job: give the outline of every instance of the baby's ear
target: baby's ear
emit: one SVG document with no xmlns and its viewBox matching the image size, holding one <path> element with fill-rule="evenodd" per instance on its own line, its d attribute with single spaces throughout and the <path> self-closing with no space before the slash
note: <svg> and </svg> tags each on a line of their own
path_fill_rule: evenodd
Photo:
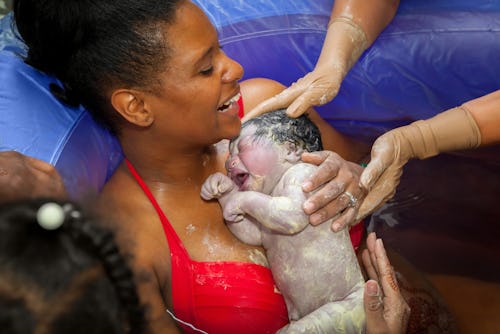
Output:
<svg viewBox="0 0 500 334">
<path fill-rule="evenodd" d="M 286 148 L 286 153 L 285 160 L 291 163 L 296 163 L 301 160 L 301 156 L 304 150 L 296 145 L 296 144 L 289 142 L 287 142 L 284 144 Z"/>
</svg>

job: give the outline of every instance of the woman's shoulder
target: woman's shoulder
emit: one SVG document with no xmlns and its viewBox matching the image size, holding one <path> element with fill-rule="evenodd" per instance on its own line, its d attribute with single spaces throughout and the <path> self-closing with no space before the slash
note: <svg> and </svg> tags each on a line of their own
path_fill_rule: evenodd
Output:
<svg viewBox="0 0 500 334">
<path fill-rule="evenodd" d="M 244 110 L 248 111 L 254 108 L 258 104 L 263 101 L 283 91 L 286 87 L 282 84 L 274 80 L 266 78 L 250 78 L 252 79 L 247 79 L 241 82 L 240 86 L 241 88 L 241 93 L 243 98 Z"/>
</svg>

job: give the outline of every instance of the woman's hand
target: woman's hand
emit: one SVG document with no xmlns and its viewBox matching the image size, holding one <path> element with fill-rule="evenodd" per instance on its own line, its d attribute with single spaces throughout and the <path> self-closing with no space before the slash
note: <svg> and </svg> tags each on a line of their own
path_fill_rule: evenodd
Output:
<svg viewBox="0 0 500 334">
<path fill-rule="evenodd" d="M 371 153 L 371 160 L 361 176 L 361 186 L 369 192 L 361 205 L 358 214 L 358 219 L 361 219 L 383 205 L 388 200 L 394 196 L 401 177 L 404 165 L 412 158 L 426 159 L 443 152 L 475 148 L 481 144 L 481 133 L 475 120 L 468 109 L 469 105 L 475 107 L 482 104 L 481 99 L 476 99 L 465 104 L 461 107 L 450 109 L 427 120 L 421 120 L 414 122 L 409 125 L 394 129 L 385 133 L 374 142 Z M 483 97 L 488 102 L 492 99 L 497 102 L 496 96 L 491 94 Z"/>
<path fill-rule="evenodd" d="M 359 203 L 364 199 L 365 194 L 363 190 L 359 185 L 359 178 L 362 171 L 362 167 L 356 164 L 344 160 L 336 153 L 329 151 L 320 151 L 322 152 L 304 153 L 302 157 L 303 162 L 319 165 L 318 169 L 308 182 L 302 185 L 304 192 L 309 192 L 318 189 L 315 193 L 308 198 L 304 204 L 304 212 L 310 215 L 310 224 L 317 225 L 333 218 L 332 229 L 338 231 L 353 224 L 359 207 Z"/>
<path fill-rule="evenodd" d="M 308 73 L 281 93 L 259 104 L 246 115 L 244 119 L 248 119 L 273 110 L 287 108 L 287 115 L 291 117 L 298 117 L 304 113 L 312 107 L 324 105 L 336 97 L 344 78 L 353 65 L 368 46 L 367 36 L 362 27 L 352 18 L 353 14 L 360 14 L 351 12 L 351 5 L 343 3 L 339 5 L 332 15 L 323 44 L 321 53 L 313 71 Z"/>
<path fill-rule="evenodd" d="M 65 188 L 61 177 L 52 165 L 43 161 L 30 157 L 26 156 L 14 151 L 5 151 L 0 153 L 0 198 L 1 202 L 23 198 L 45 197 L 64 198 L 67 196 Z"/>
<path fill-rule="evenodd" d="M 399 334 L 406 333 L 410 312 L 410 308 L 404 299 L 400 292 L 394 271 L 387 257 L 383 243 L 381 239 L 377 239 L 375 233 L 370 233 L 367 238 L 367 249 L 363 250 L 362 257 L 363 264 L 370 279 L 366 282 L 364 296 L 364 302 L 366 317 L 366 326 L 367 334 L 381 333 L 388 334 Z"/>
<path fill-rule="evenodd" d="M 394 196 L 402 174 L 404 165 L 407 163 L 411 156 L 411 144 L 405 137 L 403 132 L 394 130 L 386 133 L 377 139 L 372 146 L 371 161 L 362 173 L 360 183 L 368 192 L 360 206 L 356 219 L 362 219 L 379 208 Z"/>
<path fill-rule="evenodd" d="M 244 120 L 249 119 L 270 111 L 287 108 L 287 115 L 291 117 L 298 117 L 304 113 L 310 108 L 314 106 L 320 106 L 331 101 L 337 94 L 341 84 L 345 70 L 333 67 L 330 69 L 326 68 L 317 68 L 300 79 L 282 92 L 262 102 L 246 114 Z"/>
</svg>

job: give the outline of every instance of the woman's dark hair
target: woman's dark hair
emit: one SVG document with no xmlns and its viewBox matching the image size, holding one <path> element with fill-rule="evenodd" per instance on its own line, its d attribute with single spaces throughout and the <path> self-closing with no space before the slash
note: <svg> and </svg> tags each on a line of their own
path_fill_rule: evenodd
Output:
<svg viewBox="0 0 500 334">
<path fill-rule="evenodd" d="M 158 73 L 166 70 L 160 67 L 168 58 L 169 51 L 162 32 L 168 24 L 174 22 L 176 5 L 184 0 L 108 0 L 104 1 L 84 0 L 14 0 L 14 10 L 15 22 L 21 36 L 28 48 L 26 63 L 48 74 L 56 76 L 62 82 L 62 87 L 55 84 L 51 85 L 52 92 L 63 102 L 72 105 L 83 104 L 92 114 L 96 120 L 116 134 L 119 134 L 119 118 L 110 105 L 109 93 L 116 87 L 145 89 L 153 92 L 158 85 Z"/>
<path fill-rule="evenodd" d="M 253 118 L 242 124 L 242 128 L 252 125 L 256 128 L 254 136 L 257 138 L 269 138 L 273 141 L 279 143 L 291 142 L 297 147 L 305 150 L 309 152 L 318 151 L 323 149 L 320 132 L 318 128 L 309 118 L 305 113 L 299 117 L 295 118 L 287 117 L 285 108 L 275 111 L 266 113 Z"/>
<path fill-rule="evenodd" d="M 49 230 L 41 226 L 37 214 L 46 200 L 31 200 L 6 203 L 0 206 L 0 328 L 2 333 L 20 334 L 35 333 L 51 334 L 82 333 L 141 333 L 144 325 L 144 311 L 140 303 L 132 272 L 117 246 L 112 233 L 92 219 L 88 217 L 72 203 L 49 202 L 65 212 L 62 225 L 57 229 Z"/>
</svg>

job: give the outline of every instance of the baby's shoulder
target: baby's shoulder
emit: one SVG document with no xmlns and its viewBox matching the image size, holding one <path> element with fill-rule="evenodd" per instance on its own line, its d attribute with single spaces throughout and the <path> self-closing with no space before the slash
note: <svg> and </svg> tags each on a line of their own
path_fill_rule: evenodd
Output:
<svg viewBox="0 0 500 334">
<path fill-rule="evenodd" d="M 286 171 L 285 175 L 287 175 L 293 177 L 304 179 L 309 178 L 318 168 L 318 166 L 312 164 L 301 162 L 300 162 L 293 165 Z"/>
</svg>

